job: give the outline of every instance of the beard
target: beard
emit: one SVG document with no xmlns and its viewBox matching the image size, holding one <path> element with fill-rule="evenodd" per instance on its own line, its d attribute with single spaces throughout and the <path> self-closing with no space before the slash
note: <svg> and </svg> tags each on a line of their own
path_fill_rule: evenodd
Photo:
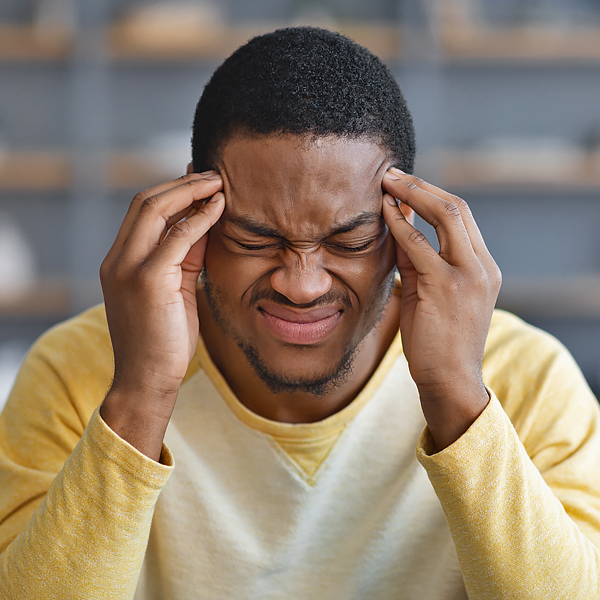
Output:
<svg viewBox="0 0 600 600">
<path fill-rule="evenodd" d="M 222 308 L 225 304 L 224 294 L 214 288 L 207 272 L 203 269 L 201 275 L 201 281 L 206 299 L 216 323 L 223 332 L 234 340 L 244 355 L 249 364 L 259 378 L 273 394 L 286 393 L 302 393 L 317 396 L 325 396 L 344 383 L 352 372 L 355 359 L 361 343 L 380 323 L 390 300 L 394 286 L 394 269 L 379 287 L 367 300 L 364 316 L 365 326 L 355 333 L 346 345 L 338 361 L 330 370 L 304 377 L 294 377 L 270 368 L 261 357 L 258 347 L 250 343 L 233 329 Z M 299 307 L 287 298 L 274 290 L 251 293 L 250 303 L 252 307 L 259 299 L 267 299 L 286 306 Z M 351 306 L 350 298 L 328 293 L 301 308 L 308 308 L 330 304 L 335 300 L 342 300 L 346 306 Z"/>
</svg>

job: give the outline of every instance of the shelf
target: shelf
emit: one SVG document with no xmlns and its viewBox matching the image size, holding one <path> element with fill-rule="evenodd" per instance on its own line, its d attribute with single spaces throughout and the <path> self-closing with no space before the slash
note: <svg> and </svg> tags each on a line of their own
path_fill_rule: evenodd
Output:
<svg viewBox="0 0 600 600">
<path fill-rule="evenodd" d="M 197 25 L 193 23 L 177 28 L 163 26 L 159 23 L 141 26 L 134 21 L 123 21 L 108 27 L 109 55 L 117 61 L 144 61 L 148 62 L 210 60 L 222 60 L 253 36 L 271 31 L 287 24 L 262 22 L 232 26 L 224 25 Z M 68 58 L 72 54 L 73 38 L 64 31 L 40 30 L 32 26 L 0 25 L 0 61 L 50 61 Z M 400 52 L 400 42 L 399 25 L 344 23 L 335 28 L 366 46 L 383 59 L 396 59 Z"/>
<path fill-rule="evenodd" d="M 0 154 L 0 192 L 21 191 L 43 192 L 68 190 L 73 181 L 73 161 L 67 152 L 16 152 L 7 154 Z M 142 153 L 126 152 L 118 152 L 111 155 L 108 162 L 109 186 L 113 189 L 141 189 L 184 174 L 184 164 L 180 173 L 173 174 Z"/>
<path fill-rule="evenodd" d="M 173 179 L 184 174 L 185 170 L 183 165 L 180 173 L 174 174 L 168 172 L 158 164 L 142 154 L 136 153 L 114 153 L 109 160 L 110 186 L 114 189 L 132 189 L 141 190 L 159 183 Z"/>
<path fill-rule="evenodd" d="M 583 318 L 600 318 L 600 275 L 590 275 L 588 276 L 559 276 L 536 278 L 514 278 L 505 280 L 502 285 L 497 304 L 498 308 L 503 308 L 522 316 L 568 318 L 578 317 Z"/>
<path fill-rule="evenodd" d="M 443 60 L 450 64 L 459 63 L 511 64 L 520 63 L 549 64 L 600 63 L 600 27 L 562 29 L 536 26 L 505 28 L 489 28 L 459 24 L 442 26 L 440 33 L 440 46 Z M 108 26 L 109 56 L 118 61 L 143 61 L 148 62 L 209 60 L 214 61 L 222 60 L 250 38 L 290 24 L 266 21 L 236 25 L 214 23 L 182 22 L 176 27 L 171 23 L 140 21 L 131 18 Z M 65 59 L 71 55 L 73 44 L 72 36 L 62 30 L 45 30 L 25 25 L 0 25 L 0 61 L 47 61 Z M 400 21 L 391 24 L 344 22 L 330 26 L 367 47 L 383 59 L 401 59 Z"/>
<path fill-rule="evenodd" d="M 447 150 L 437 160 L 443 185 L 449 188 L 458 188 L 472 192 L 511 192 L 539 193 L 572 191 L 581 192 L 600 192 L 600 152 L 586 154 L 582 152 L 580 156 L 565 157 L 562 161 L 554 159 L 546 163 L 539 163 L 535 155 L 528 156 L 523 154 L 518 157 L 516 151 L 514 157 L 507 161 L 499 159 L 494 153 L 481 150 L 466 151 L 462 150 Z M 424 157 L 423 164 L 427 164 L 428 158 Z"/>
<path fill-rule="evenodd" d="M 0 61 L 48 61 L 64 59 L 70 55 L 72 47 L 72 39 L 66 32 L 58 30 L 54 31 L 37 29 L 31 26 L 5 25 L 0 25 Z"/>
<path fill-rule="evenodd" d="M 533 165 L 529 168 L 525 157 L 511 165 L 498 160 L 495 154 L 483 151 L 443 150 L 419 158 L 420 171 L 425 174 L 433 171 L 446 188 L 475 193 L 503 193 L 600 192 L 600 152 L 575 157 L 567 163 L 561 160 L 559 168 L 554 163 Z M 73 164 L 68 152 L 17 152 L 0 155 L 0 192 L 11 191 L 57 191 L 70 189 L 73 178 Z M 176 177 L 184 173 L 172 173 L 147 155 L 132 150 L 112 153 L 109 159 L 109 187 L 117 190 L 141 189 Z"/>
<path fill-rule="evenodd" d="M 71 307 L 69 286 L 64 282 L 55 280 L 37 282 L 20 293 L 16 292 L 10 295 L 5 292 L 0 296 L 0 317 L 42 317 L 57 316 L 61 317 L 68 314 Z"/>
<path fill-rule="evenodd" d="M 562 29 L 555 29 L 539 27 L 528 27 L 500 29 L 460 26 L 442 28 L 441 43 L 443 57 L 450 62 L 507 62 L 560 63 L 587 62 L 600 63 L 600 28 Z"/>
<path fill-rule="evenodd" d="M 262 23 L 234 26 L 187 27 L 174 30 L 135 26 L 133 23 L 124 22 L 111 27 L 109 35 L 110 55 L 117 60 L 155 61 L 208 60 L 222 60 L 252 37 L 269 32 L 286 25 L 281 23 Z M 398 24 L 391 25 L 346 23 L 335 27 L 336 30 L 350 37 L 384 59 L 394 59 L 399 56 L 401 44 Z"/>
<path fill-rule="evenodd" d="M 72 177 L 70 160 L 68 154 L 59 152 L 13 152 L 15 153 L 0 154 L 0 191 L 30 190 L 35 191 L 51 191 L 67 189 L 71 184 Z"/>
<path fill-rule="evenodd" d="M 600 151 L 573 157 L 567 162 L 566 158 L 548 163 L 536 163 L 536 157 L 523 155 L 507 163 L 492 152 L 481 150 L 454 150 L 448 149 L 420 157 L 421 171 L 436 170 L 444 186 L 463 190 L 485 192 L 521 192 L 542 193 L 556 191 L 600 192 Z M 69 189 L 73 178 L 72 161 L 67 152 L 16 152 L 0 155 L 0 191 L 52 191 Z M 109 186 L 114 189 L 142 188 L 177 176 L 143 153 L 131 151 L 113 153 L 109 159 Z M 430 166 L 437 164 L 437 168 Z"/>
</svg>

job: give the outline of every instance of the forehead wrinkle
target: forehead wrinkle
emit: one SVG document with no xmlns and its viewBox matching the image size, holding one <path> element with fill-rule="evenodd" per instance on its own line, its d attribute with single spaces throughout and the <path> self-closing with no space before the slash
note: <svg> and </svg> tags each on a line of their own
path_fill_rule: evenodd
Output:
<svg viewBox="0 0 600 600">
<path fill-rule="evenodd" d="M 363 225 L 380 224 L 383 218 L 381 212 L 369 211 L 364 211 L 345 222 L 340 223 L 339 225 L 334 224 L 327 236 L 337 235 L 349 232 Z"/>
<path fill-rule="evenodd" d="M 332 227 L 323 234 L 324 238 L 349 232 L 364 225 L 380 224 L 382 220 L 381 213 L 370 211 L 363 211 L 349 220 L 338 224 L 333 224 Z M 270 237 L 287 238 L 281 232 L 274 228 L 250 217 L 234 215 L 223 219 L 248 232 L 261 237 Z"/>
<path fill-rule="evenodd" d="M 242 138 L 226 148 L 221 157 L 220 165 L 224 180 L 227 203 L 221 221 L 231 220 L 231 224 L 251 233 L 293 240 L 317 240 L 335 233 L 347 232 L 357 227 L 381 220 L 381 178 L 390 161 L 390 151 L 381 145 L 375 152 L 371 142 L 363 149 L 366 140 L 321 140 L 317 143 L 305 145 L 295 136 L 274 139 L 268 137 L 256 140 Z M 300 207 L 298 200 L 305 197 L 309 202 Z M 380 209 L 366 219 L 363 213 Z M 347 148 L 351 152 L 339 151 L 338 143 Z M 285 151 L 292 144 L 291 152 Z M 353 222 L 360 216 L 361 222 Z M 355 216 L 352 209 L 359 211 Z"/>
</svg>

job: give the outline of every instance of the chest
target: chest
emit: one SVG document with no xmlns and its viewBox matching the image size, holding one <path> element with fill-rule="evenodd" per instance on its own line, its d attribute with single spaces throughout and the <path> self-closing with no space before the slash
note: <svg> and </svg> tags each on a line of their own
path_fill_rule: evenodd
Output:
<svg viewBox="0 0 600 600">
<path fill-rule="evenodd" d="M 157 504 L 137 600 L 202 598 L 255 600 L 313 598 L 462 600 L 466 598 L 451 537 L 441 508 L 424 471 L 415 459 L 415 447 L 424 424 L 418 403 L 407 409 L 416 398 L 396 398 L 385 395 L 374 397 L 341 434 L 310 485 L 293 462 L 270 437 L 241 424 L 223 405 L 207 403 L 200 419 L 175 419 L 166 440 L 176 459 L 176 468 Z M 407 385 L 404 396 L 413 393 Z"/>
</svg>

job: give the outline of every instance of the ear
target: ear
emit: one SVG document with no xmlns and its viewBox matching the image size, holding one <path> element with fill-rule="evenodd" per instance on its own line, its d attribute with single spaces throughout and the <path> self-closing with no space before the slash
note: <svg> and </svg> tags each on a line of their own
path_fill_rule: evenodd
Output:
<svg viewBox="0 0 600 600">
<path fill-rule="evenodd" d="M 190 161 L 187 165 L 186 174 L 191 174 L 194 172 L 193 167 L 193 163 L 191 162 Z"/>
</svg>

